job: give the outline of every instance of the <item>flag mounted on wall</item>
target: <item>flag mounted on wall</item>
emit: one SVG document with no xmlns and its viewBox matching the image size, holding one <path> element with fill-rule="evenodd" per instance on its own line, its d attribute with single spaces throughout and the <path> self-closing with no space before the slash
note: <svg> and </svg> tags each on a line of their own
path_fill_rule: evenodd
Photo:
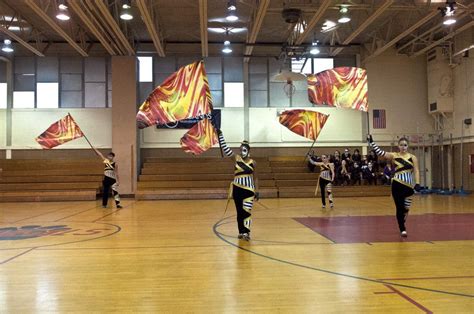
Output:
<svg viewBox="0 0 474 314">
<path fill-rule="evenodd" d="M 373 112 L 373 128 L 376 129 L 385 129 L 386 127 L 386 113 L 385 109 L 374 109 Z"/>
<path fill-rule="evenodd" d="M 74 120 L 72 116 L 69 114 L 63 118 L 54 123 L 50 126 L 41 134 L 35 139 L 42 147 L 44 149 L 50 149 L 59 145 L 63 144 L 67 142 L 84 136 L 83 132 Z"/>
</svg>

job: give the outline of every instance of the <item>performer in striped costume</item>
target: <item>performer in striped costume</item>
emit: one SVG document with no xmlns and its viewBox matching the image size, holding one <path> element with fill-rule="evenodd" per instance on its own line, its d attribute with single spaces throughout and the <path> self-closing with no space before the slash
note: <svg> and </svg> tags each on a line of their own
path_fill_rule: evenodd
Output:
<svg viewBox="0 0 474 314">
<path fill-rule="evenodd" d="M 394 200 L 396 208 L 396 214 L 397 220 L 402 237 L 406 237 L 407 233 L 405 225 L 407 217 L 411 205 L 413 192 L 422 190 L 419 184 L 420 180 L 418 162 L 416 156 L 408 152 L 408 140 L 403 137 L 398 140 L 399 152 L 385 152 L 373 142 L 372 136 L 368 134 L 367 138 L 370 145 L 376 153 L 378 155 L 387 159 L 393 163 L 395 168 L 394 178 L 392 180 L 392 196 Z"/>
<path fill-rule="evenodd" d="M 93 148 L 97 155 L 103 160 L 104 166 L 103 192 L 102 205 L 103 208 L 106 208 L 107 206 L 109 194 L 111 188 L 115 203 L 117 208 L 123 208 L 120 204 L 120 196 L 118 190 L 119 183 L 118 176 L 118 168 L 114 160 L 115 154 L 111 151 L 105 158 L 101 152 L 94 148 Z"/>
<path fill-rule="evenodd" d="M 250 158 L 250 147 L 247 141 L 242 141 L 240 148 L 240 155 L 234 153 L 227 145 L 222 132 L 218 129 L 219 143 L 224 154 L 229 157 L 234 157 L 235 161 L 234 172 L 234 179 L 231 185 L 231 191 L 237 211 L 237 221 L 239 233 L 238 238 L 245 240 L 250 240 L 251 212 L 253 205 L 254 199 L 258 199 L 258 193 L 255 191 L 258 190 L 258 180 L 256 176 L 256 162 Z"/>
<path fill-rule="evenodd" d="M 322 208 L 325 208 L 326 204 L 325 193 L 327 192 L 328 197 L 331 209 L 334 207 L 332 191 L 332 183 L 335 177 L 334 164 L 329 162 L 329 157 L 326 155 L 321 155 L 322 162 L 317 162 L 309 158 L 309 162 L 314 165 L 320 167 L 320 174 L 318 182 L 321 192 Z"/>
</svg>

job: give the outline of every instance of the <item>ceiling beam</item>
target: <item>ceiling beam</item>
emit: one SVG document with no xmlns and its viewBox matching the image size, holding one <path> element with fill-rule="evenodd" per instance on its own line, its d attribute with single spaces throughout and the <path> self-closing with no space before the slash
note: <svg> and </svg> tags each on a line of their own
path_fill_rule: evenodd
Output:
<svg viewBox="0 0 474 314">
<path fill-rule="evenodd" d="M 440 39 L 432 43 L 426 47 L 416 52 L 412 55 L 409 57 L 416 57 L 424 53 L 434 47 L 453 37 L 467 29 L 474 26 L 474 21 L 471 20 L 470 22 L 466 24 L 452 32 Z"/>
<path fill-rule="evenodd" d="M 253 21 L 252 27 L 248 35 L 247 40 L 247 44 L 253 44 L 255 43 L 262 24 L 267 11 L 268 7 L 270 3 L 270 0 L 261 0 L 257 9 L 255 17 Z M 254 46 L 247 46 L 245 49 L 245 55 L 251 55 L 253 51 Z M 248 62 L 250 58 L 246 57 L 243 62 Z"/>
<path fill-rule="evenodd" d="M 116 53 L 109 43 L 102 34 L 102 32 L 98 30 L 93 21 L 87 15 L 82 9 L 80 6 L 80 2 L 72 1 L 68 2 L 68 3 L 74 11 L 88 28 L 89 30 L 99 41 L 110 55 L 116 55 Z"/>
<path fill-rule="evenodd" d="M 393 39 L 387 43 L 383 46 L 379 48 L 371 55 L 365 58 L 363 62 L 364 63 L 370 59 L 374 57 L 379 55 L 397 43 L 397 42 L 405 37 L 416 29 L 418 28 L 427 22 L 434 17 L 439 14 L 439 10 L 434 10 L 407 29 L 398 35 Z"/>
<path fill-rule="evenodd" d="M 302 34 L 300 35 L 296 41 L 297 46 L 298 45 L 300 44 L 306 39 L 318 22 L 320 20 L 331 3 L 331 0 L 324 0 L 323 2 L 317 10 L 309 22 L 306 28 Z"/>
<path fill-rule="evenodd" d="M 121 30 L 119 26 L 111 14 L 106 4 L 103 0 L 95 0 L 94 2 L 97 7 L 101 13 L 107 23 L 113 32 L 117 35 L 118 39 L 123 46 L 126 50 L 129 55 L 135 55 L 135 52 L 133 48 L 122 31 Z M 32 0 L 27 0 L 30 1 Z"/>
<path fill-rule="evenodd" d="M 51 18 L 36 4 L 34 0 L 26 0 L 25 3 L 41 18 L 55 31 L 62 37 L 80 54 L 84 57 L 88 57 L 88 53 L 76 43 L 77 42 L 73 39 Z"/>
<path fill-rule="evenodd" d="M 432 27 L 420 35 L 416 36 L 411 40 L 403 45 L 397 48 L 397 49 L 399 53 L 408 46 L 416 44 L 416 41 L 421 40 L 427 35 L 432 35 L 433 33 L 438 31 L 446 27 L 446 26 L 441 23 L 438 24 Z M 474 4 L 469 5 L 471 6 L 466 7 L 462 13 L 458 14 L 456 14 L 456 20 L 460 20 L 469 14 L 471 8 L 474 7 Z M 459 11 L 461 10 L 460 8 Z"/>
<path fill-rule="evenodd" d="M 153 7 L 148 8 L 146 4 L 146 0 L 136 0 L 139 9 L 143 20 L 153 41 L 155 47 L 157 52 L 160 57 L 165 57 L 165 52 L 160 38 L 153 19 L 151 14 L 150 13 L 153 9 Z"/>
<path fill-rule="evenodd" d="M 43 57 L 44 57 L 44 54 L 39 51 L 21 38 L 17 35 L 3 26 L 0 26 L 0 32 L 2 32 L 11 38 L 15 40 L 23 46 L 38 56 Z"/>
<path fill-rule="evenodd" d="M 208 34 L 207 27 L 208 23 L 207 18 L 207 0 L 199 0 L 199 5 L 200 27 L 201 45 L 202 53 L 202 57 L 208 57 L 209 52 L 208 45 Z"/>
<path fill-rule="evenodd" d="M 394 0 L 386 0 L 375 12 L 366 19 L 364 21 L 357 29 L 344 40 L 343 45 L 347 45 L 366 29 L 369 25 L 385 11 L 389 6 L 393 4 Z M 335 56 L 341 52 L 344 48 L 337 48 L 332 52 L 331 56 Z"/>
</svg>

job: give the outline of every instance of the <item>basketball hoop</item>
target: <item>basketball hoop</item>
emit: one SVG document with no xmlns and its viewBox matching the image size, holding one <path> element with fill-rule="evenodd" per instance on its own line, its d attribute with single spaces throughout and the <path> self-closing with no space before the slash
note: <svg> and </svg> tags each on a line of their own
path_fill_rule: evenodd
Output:
<svg viewBox="0 0 474 314">
<path fill-rule="evenodd" d="M 282 82 L 286 82 L 283 88 L 286 95 L 290 98 L 295 94 L 296 88 L 294 84 L 292 83 L 295 81 L 302 81 L 306 80 L 306 76 L 300 73 L 285 71 L 282 72 L 274 76 L 273 80 L 276 81 Z"/>
</svg>

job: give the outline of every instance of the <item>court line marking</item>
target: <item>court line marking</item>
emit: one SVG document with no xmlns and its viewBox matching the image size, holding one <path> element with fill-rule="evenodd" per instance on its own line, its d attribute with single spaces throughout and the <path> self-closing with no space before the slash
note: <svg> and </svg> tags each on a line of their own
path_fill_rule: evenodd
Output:
<svg viewBox="0 0 474 314">
<path fill-rule="evenodd" d="M 72 217 L 88 211 L 93 209 L 98 208 L 97 205 L 93 207 L 79 212 L 73 214 L 59 219 L 52 221 L 54 222 L 58 222 L 64 219 Z"/>
<path fill-rule="evenodd" d="M 70 206 L 62 207 L 58 209 L 47 212 L 42 214 L 29 217 L 20 219 L 20 220 L 15 221 L 11 222 L 6 222 L 8 223 L 15 224 L 22 221 L 31 219 L 35 218 L 52 213 L 59 211 L 64 210 L 71 208 L 73 208 L 77 205 L 83 205 L 81 204 L 75 204 L 74 206 Z"/>
<path fill-rule="evenodd" d="M 19 257 L 32 251 L 37 248 L 34 247 L 32 248 L 31 248 L 25 251 L 14 256 L 9 258 L 4 261 L 0 262 L 0 265 L 3 265 L 17 258 L 18 257 Z"/>
<path fill-rule="evenodd" d="M 395 288 L 388 284 L 384 284 L 384 286 L 385 286 L 391 290 L 396 294 L 400 296 L 417 307 L 421 310 L 425 312 L 427 314 L 432 314 L 433 312 L 416 301 L 407 295 Z"/>
<path fill-rule="evenodd" d="M 384 278 L 378 279 L 383 281 L 392 280 L 398 281 L 401 280 L 435 280 L 440 279 L 438 280 L 445 279 L 459 279 L 474 278 L 474 276 L 444 276 L 440 277 L 421 277 L 403 278 Z"/>
<path fill-rule="evenodd" d="M 474 295 L 460 293 L 448 291 L 438 290 L 433 289 L 414 286 L 390 282 L 347 274 L 337 272 L 315 267 L 313 267 L 293 262 L 280 259 L 260 253 L 253 251 L 249 249 L 233 243 L 222 236 L 217 229 L 226 218 L 224 218 L 216 222 L 213 227 L 213 231 L 216 236 L 223 241 L 232 246 L 239 249 L 257 256 L 277 262 L 306 269 L 317 271 L 338 276 L 360 280 L 370 282 L 382 284 L 389 284 L 393 286 L 401 287 L 424 291 L 436 293 L 445 294 L 456 296 L 474 298 Z"/>
<path fill-rule="evenodd" d="M 99 218 L 92 221 L 93 222 L 95 223 L 96 222 L 99 220 L 103 219 L 104 218 L 120 211 L 136 203 L 138 201 L 133 201 L 133 202 L 127 205 L 122 207 L 122 208 L 117 209 Z"/>
</svg>

